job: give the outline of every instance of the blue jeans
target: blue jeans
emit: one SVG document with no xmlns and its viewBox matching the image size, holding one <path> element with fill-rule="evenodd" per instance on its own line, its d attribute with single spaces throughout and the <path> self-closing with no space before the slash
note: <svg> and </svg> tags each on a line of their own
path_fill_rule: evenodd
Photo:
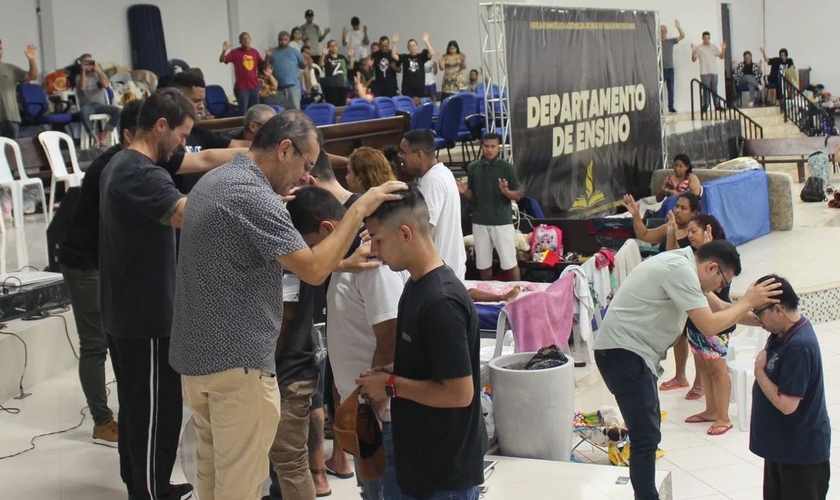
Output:
<svg viewBox="0 0 840 500">
<path fill-rule="evenodd" d="M 614 395 L 621 413 L 625 420 L 631 442 L 631 454 L 629 473 L 636 500 L 658 500 L 659 496 L 655 479 L 655 454 L 661 438 L 660 428 L 661 418 L 656 376 L 647 366 L 640 356 L 630 351 L 622 349 L 595 350 L 595 361 L 601 375 L 610 392 Z"/>
<path fill-rule="evenodd" d="M 280 88 L 278 89 L 277 94 L 285 99 L 290 101 L 294 103 L 296 109 L 300 110 L 301 96 L 301 89 L 300 85 L 292 85 L 292 86 Z"/>
<path fill-rule="evenodd" d="M 673 112 L 674 108 L 674 85 L 675 77 L 674 68 L 667 68 L 663 70 L 663 74 L 666 87 L 668 94 L 668 110 Z"/>
<path fill-rule="evenodd" d="M 260 103 L 260 89 L 259 87 L 252 89 L 236 90 L 234 93 L 236 97 L 238 105 L 238 110 L 241 115 L 245 115 L 248 109 L 253 106 Z"/>
<path fill-rule="evenodd" d="M 91 103 L 80 107 L 80 115 L 83 125 L 91 136 L 96 136 L 95 126 L 90 119 L 90 116 L 94 114 L 106 114 L 110 117 L 102 132 L 106 132 L 118 128 L 121 109 L 115 106 L 106 105 L 98 103 Z"/>
</svg>

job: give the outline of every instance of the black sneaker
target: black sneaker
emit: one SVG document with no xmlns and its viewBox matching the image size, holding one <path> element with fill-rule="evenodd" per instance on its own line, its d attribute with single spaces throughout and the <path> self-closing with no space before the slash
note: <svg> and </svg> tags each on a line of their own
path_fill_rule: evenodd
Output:
<svg viewBox="0 0 840 500">
<path fill-rule="evenodd" d="M 194 498 L 193 491 L 193 486 L 188 483 L 183 483 L 181 484 L 172 484 L 172 489 L 170 494 L 167 498 L 167 500 L 188 500 Z"/>
</svg>

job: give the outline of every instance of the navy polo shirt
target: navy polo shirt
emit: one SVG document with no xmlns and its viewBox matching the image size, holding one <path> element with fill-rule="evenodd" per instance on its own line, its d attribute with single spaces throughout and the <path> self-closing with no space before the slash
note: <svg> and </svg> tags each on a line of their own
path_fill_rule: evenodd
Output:
<svg viewBox="0 0 840 500">
<path fill-rule="evenodd" d="M 765 395 L 758 384 L 754 383 L 749 449 L 755 454 L 771 462 L 790 464 L 814 464 L 829 461 L 831 432 L 825 397 L 821 352 L 814 330 L 810 322 L 804 316 L 783 335 L 771 335 L 766 346 L 767 358 L 765 372 L 770 380 L 777 385 L 781 394 L 801 398 L 799 405 L 791 415 L 785 415 L 775 407 Z"/>
</svg>

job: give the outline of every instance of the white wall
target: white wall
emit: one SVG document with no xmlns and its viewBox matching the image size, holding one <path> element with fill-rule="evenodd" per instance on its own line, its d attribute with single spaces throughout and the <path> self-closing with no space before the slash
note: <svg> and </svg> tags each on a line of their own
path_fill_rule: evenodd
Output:
<svg viewBox="0 0 840 500">
<path fill-rule="evenodd" d="M 305 23 L 304 14 L 307 9 L 312 9 L 315 15 L 314 22 L 320 26 L 322 30 L 332 27 L 329 37 L 336 37 L 340 41 L 341 31 L 340 26 L 330 26 L 331 14 L 327 0 L 230 0 L 238 5 L 238 25 L 231 35 L 231 42 L 234 46 L 239 32 L 246 31 L 252 35 L 252 44 L 262 52 L 269 46 L 275 46 L 278 33 L 283 30 L 290 31 L 293 27 Z"/>
<path fill-rule="evenodd" d="M 836 60 L 837 28 L 840 17 L 840 2 L 821 0 L 798 0 L 795 5 L 779 0 L 766 0 L 766 48 L 768 57 L 777 56 L 780 48 L 787 48 L 790 56 L 799 68 L 812 67 L 811 83 L 821 83 L 835 95 L 840 94 L 840 67 Z"/>
<path fill-rule="evenodd" d="M 55 52 L 57 66 L 64 66 L 70 64 L 83 53 L 90 52 L 96 60 L 118 62 L 130 66 L 131 62 L 127 15 L 128 6 L 138 4 L 138 0 L 42 0 L 42 6 L 51 8 L 55 22 Z M 227 9 L 227 0 L 175 1 L 168 0 L 145 0 L 144 3 L 160 6 L 168 58 L 183 59 L 192 66 L 201 68 L 208 84 L 220 84 L 230 92 L 232 88 L 231 70 L 217 62 L 221 46 L 229 32 Z"/>
<path fill-rule="evenodd" d="M 752 52 L 754 59 L 757 60 L 761 57 L 759 49 L 764 46 L 764 39 L 765 35 L 763 21 L 765 0 L 733 0 L 729 2 L 730 7 L 732 30 L 732 37 L 731 44 L 733 61 L 741 61 L 743 52 L 748 50 Z"/>
<path fill-rule="evenodd" d="M 3 62 L 14 64 L 25 69 L 29 66 L 24 53 L 26 45 L 31 43 L 38 46 L 39 52 L 38 64 L 40 69 L 42 62 L 40 55 L 41 44 L 38 38 L 38 23 L 36 9 L 36 0 L 14 0 L 14 7 L 11 0 L 0 0 L 0 39 L 3 43 L 4 51 Z"/>
</svg>

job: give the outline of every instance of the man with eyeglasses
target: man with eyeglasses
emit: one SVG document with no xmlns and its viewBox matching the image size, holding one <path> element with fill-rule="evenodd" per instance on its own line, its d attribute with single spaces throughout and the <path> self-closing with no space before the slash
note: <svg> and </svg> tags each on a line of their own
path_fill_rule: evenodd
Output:
<svg viewBox="0 0 840 500">
<path fill-rule="evenodd" d="M 661 417 L 657 386 L 658 377 L 663 373 L 660 364 L 667 351 L 677 340 L 688 316 L 703 335 L 713 336 L 735 324 L 752 310 L 774 303 L 779 285 L 770 280 L 750 285 L 740 300 L 728 307 L 713 299 L 713 292 L 723 289 L 741 272 L 740 256 L 732 244 L 724 240 L 714 240 L 694 251 L 691 247 L 662 253 L 645 261 L 634 269 L 615 294 L 594 344 L 596 364 L 609 390 L 615 397 L 632 441 L 633 458 L 630 465 L 630 476 L 636 500 L 654 500 L 659 498 L 655 477 L 655 454 L 661 437 L 660 428 Z"/>
<path fill-rule="evenodd" d="M 248 153 L 236 156 L 231 162 L 202 177 L 193 189 L 184 213 L 177 273 L 170 364 L 182 377 L 184 392 L 193 412 L 197 438 L 198 496 L 220 500 L 259 500 L 262 483 L 268 475 L 268 453 L 274 439 L 280 416 L 280 396 L 276 379 L 275 350 L 283 314 L 283 270 L 287 270 L 308 284 L 320 285 L 333 270 L 349 248 L 364 218 L 385 201 L 400 198 L 391 192 L 406 188 L 404 183 L 394 181 L 368 191 L 350 209 L 331 235 L 310 249 L 292 224 L 288 211 L 278 195 L 287 194 L 311 169 L 321 150 L 318 132 L 311 120 L 299 111 L 284 111 L 261 126 Z"/>
<path fill-rule="evenodd" d="M 776 275 L 768 275 L 759 280 L 774 280 L 781 285 L 777 303 L 753 309 L 754 318 L 771 334 L 765 348 L 756 357 L 749 445 L 750 451 L 764 459 L 763 499 L 768 500 L 814 500 L 826 498 L 830 476 L 831 427 L 826 405 L 822 360 L 819 343 L 812 323 L 798 311 L 799 298 L 788 281 Z"/>
</svg>

